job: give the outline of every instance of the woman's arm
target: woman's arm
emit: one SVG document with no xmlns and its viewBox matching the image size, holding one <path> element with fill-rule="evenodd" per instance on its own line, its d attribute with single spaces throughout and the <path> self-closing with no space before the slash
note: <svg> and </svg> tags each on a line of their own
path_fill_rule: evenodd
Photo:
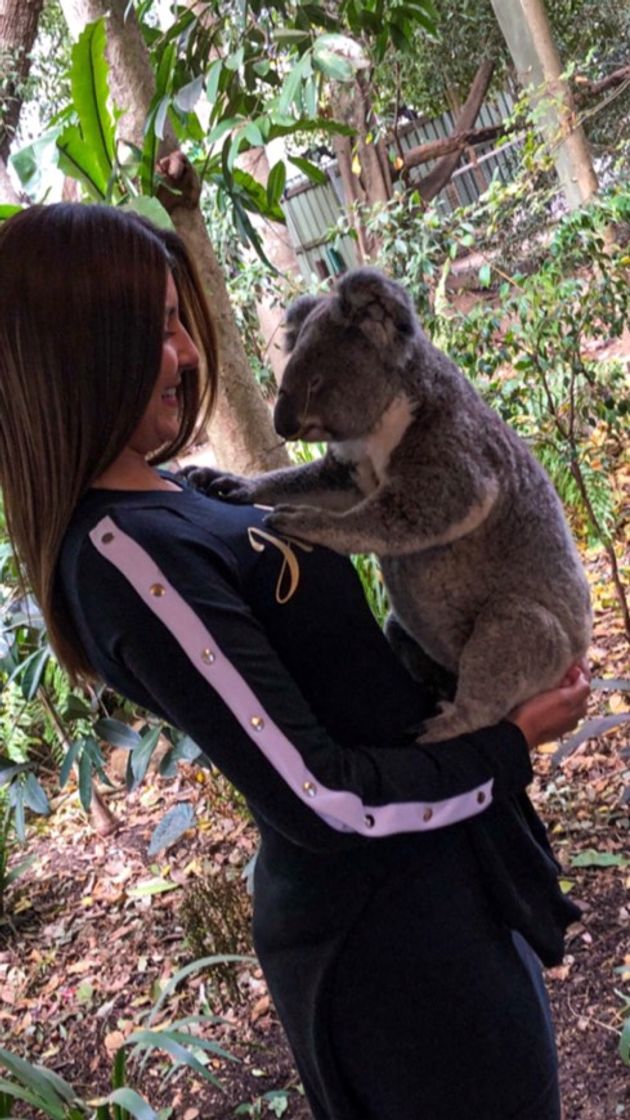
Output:
<svg viewBox="0 0 630 1120">
<path fill-rule="evenodd" d="M 362 843 L 368 838 L 438 828 L 473 817 L 494 802 L 524 788 L 532 777 L 527 744 L 518 724 L 508 722 L 440 744 L 379 749 L 347 749 L 332 740 L 319 725 L 239 593 L 237 575 L 224 568 L 210 546 L 205 549 L 182 534 L 165 533 L 129 514 L 117 514 L 117 521 L 108 518 L 98 523 L 84 547 L 80 569 L 87 626 L 99 646 L 109 645 L 109 670 L 103 666 L 104 675 L 122 692 L 142 689 L 148 704 L 190 735 L 248 800 L 254 810 L 294 842 L 315 849 L 337 849 Z"/>
</svg>

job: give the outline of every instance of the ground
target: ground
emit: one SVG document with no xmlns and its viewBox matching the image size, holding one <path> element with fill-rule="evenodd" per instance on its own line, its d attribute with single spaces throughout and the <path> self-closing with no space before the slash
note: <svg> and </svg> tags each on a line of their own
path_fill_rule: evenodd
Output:
<svg viewBox="0 0 630 1120">
<path fill-rule="evenodd" d="M 133 1030 L 147 1026 L 151 1008 L 177 970 L 201 954 L 222 949 L 209 941 L 205 930 L 216 921 L 215 904 L 225 910 L 225 889 L 233 900 L 233 929 L 241 929 L 248 904 L 242 872 L 255 850 L 256 837 L 243 809 L 234 803 L 222 780 L 186 765 L 174 781 L 154 775 L 130 796 L 120 789 L 108 798 L 121 823 L 114 835 L 98 837 L 81 813 L 74 790 L 53 796 L 54 815 L 30 821 L 29 850 L 36 860 L 10 891 L 5 922 L 0 921 L 0 1035 L 12 1050 L 59 1073 L 87 1100 L 109 1091 L 113 1056 Z M 618 729 L 584 743 L 557 768 L 549 747 L 537 753 L 534 799 L 547 824 L 563 868 L 563 886 L 583 907 L 582 921 L 570 930 L 565 963 L 547 973 L 559 1043 L 565 1120 L 614 1120 L 630 1116 L 630 1071 L 618 1054 L 624 995 L 630 1000 L 630 931 L 628 823 L 624 791 L 630 783 L 627 734 Z M 193 973 L 176 985 L 152 1025 L 167 1026 L 187 1015 L 206 1015 L 205 1024 L 189 1028 L 216 1042 L 239 1061 L 208 1052 L 208 1068 L 221 1081 L 218 1089 L 184 1066 L 165 1080 L 171 1066 L 163 1052 L 153 1053 L 144 1070 L 130 1062 L 127 1078 L 155 1107 L 173 1106 L 172 1120 L 226 1120 L 238 1115 L 306 1120 L 310 1115 L 256 961 L 248 958 L 231 966 L 232 984 L 217 978 L 216 967 Z M 593 553 L 588 565 L 597 612 L 597 628 L 591 656 L 596 677 L 627 678 L 628 650 L 610 590 L 604 556 Z M 166 854 L 151 858 L 146 854 L 150 835 L 165 810 L 185 800 L 193 803 L 201 826 L 186 833 Z M 213 885 L 205 900 L 206 911 L 185 938 L 182 901 L 207 877 Z M 614 687 L 593 693 L 593 712 L 614 712 L 628 706 L 628 693 Z M 16 1105 L 12 1115 L 35 1119 L 28 1106 Z"/>
</svg>

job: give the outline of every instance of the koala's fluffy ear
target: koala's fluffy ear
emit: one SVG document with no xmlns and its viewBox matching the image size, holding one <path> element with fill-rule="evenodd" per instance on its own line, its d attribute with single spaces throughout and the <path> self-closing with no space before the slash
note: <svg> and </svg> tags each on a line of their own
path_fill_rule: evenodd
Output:
<svg viewBox="0 0 630 1120">
<path fill-rule="evenodd" d="M 391 356 L 404 356 L 415 333 L 416 325 L 413 306 L 405 290 L 376 269 L 363 268 L 347 272 L 340 281 L 335 294 L 334 318 L 337 322 L 358 327 L 377 348 L 388 351 Z"/>
<path fill-rule="evenodd" d="M 320 298 L 310 295 L 305 295 L 300 297 L 288 308 L 283 325 L 285 330 L 284 349 L 289 354 L 294 348 L 301 327 L 306 318 L 317 304 L 321 302 Z"/>
</svg>

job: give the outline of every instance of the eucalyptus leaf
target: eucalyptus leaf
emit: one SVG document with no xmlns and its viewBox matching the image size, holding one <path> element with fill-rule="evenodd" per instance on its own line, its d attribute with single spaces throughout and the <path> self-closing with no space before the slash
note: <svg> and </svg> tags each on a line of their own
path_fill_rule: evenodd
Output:
<svg viewBox="0 0 630 1120">
<path fill-rule="evenodd" d="M 133 778 L 133 788 L 135 788 L 142 782 L 161 733 L 161 725 L 152 729 L 142 736 L 141 740 L 133 749 L 130 758 L 131 771 Z"/>
<path fill-rule="evenodd" d="M 191 112 L 197 103 L 203 92 L 204 82 L 203 76 L 199 75 L 180 88 L 174 96 L 173 101 L 177 108 L 185 112 Z"/>
</svg>

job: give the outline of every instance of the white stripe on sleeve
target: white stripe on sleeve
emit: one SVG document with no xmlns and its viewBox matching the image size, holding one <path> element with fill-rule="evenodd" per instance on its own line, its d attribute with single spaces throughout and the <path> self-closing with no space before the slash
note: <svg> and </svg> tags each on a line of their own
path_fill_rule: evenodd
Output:
<svg viewBox="0 0 630 1120">
<path fill-rule="evenodd" d="M 119 528 L 111 518 L 105 516 L 90 533 L 90 539 L 100 554 L 117 568 L 147 606 L 161 621 L 175 639 L 195 669 L 218 694 L 255 746 L 296 795 L 331 827 L 341 831 L 350 831 L 372 837 L 437 829 L 475 816 L 486 809 L 492 801 L 492 779 L 462 794 L 444 800 L 429 802 L 399 802 L 376 806 L 365 805 L 357 794 L 345 789 L 332 789 L 325 786 L 309 771 L 299 751 L 269 715 L 247 682 L 219 647 L 199 617 L 165 577 L 147 552 Z"/>
</svg>

